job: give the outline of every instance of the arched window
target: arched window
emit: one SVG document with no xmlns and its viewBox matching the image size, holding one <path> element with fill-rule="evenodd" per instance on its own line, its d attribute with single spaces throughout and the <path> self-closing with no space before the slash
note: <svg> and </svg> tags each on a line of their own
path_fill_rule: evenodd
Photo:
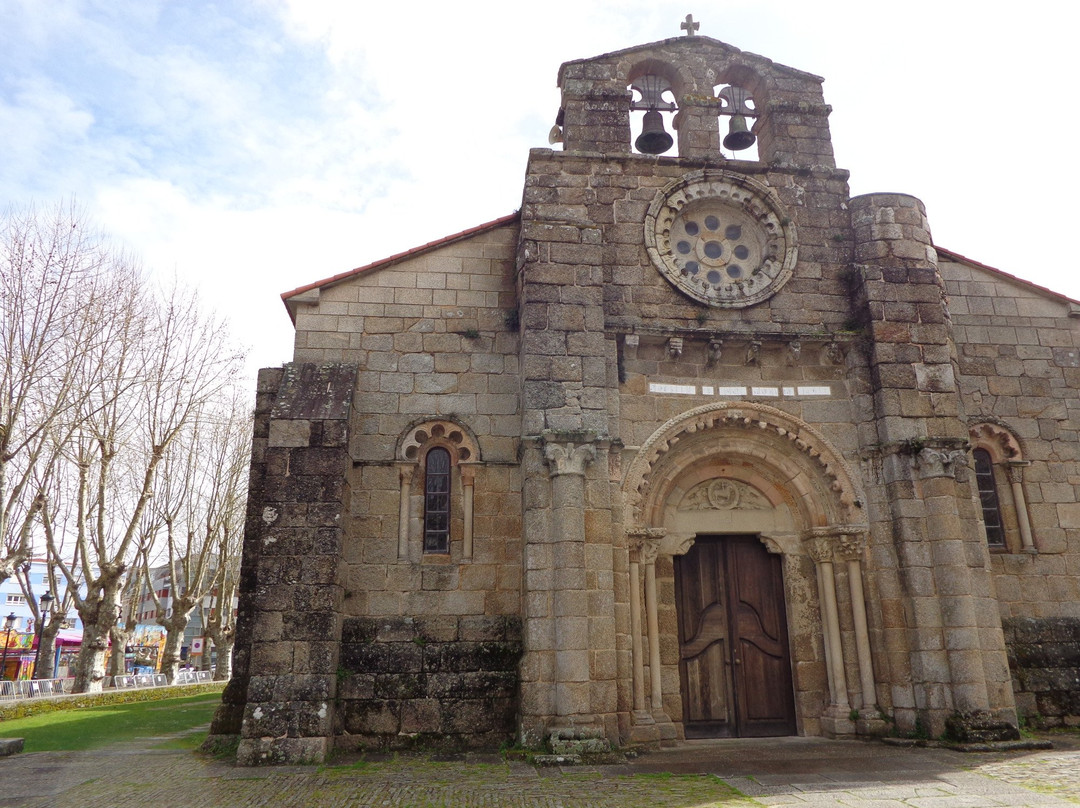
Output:
<svg viewBox="0 0 1080 808">
<path fill-rule="evenodd" d="M 462 426 L 451 421 L 441 419 L 417 423 L 401 436 L 397 449 L 401 488 L 399 512 L 398 559 L 419 561 L 421 555 L 452 555 L 463 560 L 471 560 L 473 550 L 473 488 L 476 469 L 480 464 L 479 447 L 474 437 Z"/>
<path fill-rule="evenodd" d="M 434 447 L 427 452 L 425 463 L 424 553 L 448 553 L 450 544 L 451 460 L 449 451 L 441 447 Z"/>
<path fill-rule="evenodd" d="M 973 452 L 975 464 L 975 473 L 987 543 L 992 548 L 1006 548 L 1005 533 L 992 460 L 990 454 L 986 449 L 976 448 Z"/>
<path fill-rule="evenodd" d="M 973 426 L 969 431 L 975 472 L 975 482 L 979 497 L 987 544 L 991 550 L 1012 553 L 1037 553 L 1027 510 L 1027 503 L 1023 483 L 1024 470 L 1031 463 L 1024 460 L 1020 444 L 1016 436 L 1003 425 L 984 421 Z"/>
</svg>

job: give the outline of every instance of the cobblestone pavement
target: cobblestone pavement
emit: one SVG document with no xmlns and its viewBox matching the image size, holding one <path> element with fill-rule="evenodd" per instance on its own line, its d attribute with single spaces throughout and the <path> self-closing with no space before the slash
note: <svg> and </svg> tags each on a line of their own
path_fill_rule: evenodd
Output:
<svg viewBox="0 0 1080 808">
<path fill-rule="evenodd" d="M 110 808 L 151 805 L 161 808 L 274 808 L 380 806 L 399 808 L 663 808 L 786 806 L 865 808 L 956 808 L 1062 806 L 1080 804 L 1080 737 L 1055 738 L 1054 751 L 966 754 L 940 749 L 900 749 L 876 743 L 799 738 L 691 742 L 674 749 L 645 755 L 625 765 L 538 768 L 523 762 L 504 762 L 494 755 L 474 755 L 451 761 L 428 758 L 395 758 L 326 767 L 239 768 L 182 751 L 148 749 L 128 744 L 97 751 L 28 753 L 0 760 L 0 808 Z"/>
</svg>

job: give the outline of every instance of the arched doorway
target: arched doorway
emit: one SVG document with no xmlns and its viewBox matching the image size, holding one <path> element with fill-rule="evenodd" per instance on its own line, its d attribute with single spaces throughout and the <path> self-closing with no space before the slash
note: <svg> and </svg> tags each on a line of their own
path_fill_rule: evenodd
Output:
<svg viewBox="0 0 1080 808">
<path fill-rule="evenodd" d="M 687 737 L 761 736 L 828 732 L 823 719 L 850 712 L 844 679 L 845 657 L 836 607 L 832 562 L 844 537 L 864 532 L 860 499 L 845 463 L 820 434 L 799 419 L 766 405 L 720 403 L 698 408 L 666 423 L 643 445 L 624 478 L 624 489 L 634 522 L 627 532 L 631 539 L 631 586 L 636 586 L 639 567 L 644 566 L 647 637 L 641 644 L 642 682 L 636 693 L 649 689 L 649 711 L 655 721 L 679 723 Z M 856 632 L 865 647 L 865 613 L 860 610 Z M 853 668 L 867 669 L 867 693 L 873 690 L 869 663 L 861 659 Z M 654 591 L 655 615 L 648 610 L 650 585 Z"/>
</svg>

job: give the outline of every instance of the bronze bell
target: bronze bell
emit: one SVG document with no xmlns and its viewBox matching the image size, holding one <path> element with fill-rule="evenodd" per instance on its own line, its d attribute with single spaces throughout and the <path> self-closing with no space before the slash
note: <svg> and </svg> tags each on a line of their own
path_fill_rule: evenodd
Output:
<svg viewBox="0 0 1080 808">
<path fill-rule="evenodd" d="M 643 119 L 642 131 L 635 141 L 635 146 L 638 151 L 645 154 L 662 154 L 673 146 L 673 138 L 665 130 L 661 113 L 654 109 L 646 112 Z"/>
<path fill-rule="evenodd" d="M 747 128 L 746 118 L 742 115 L 735 115 L 731 117 L 729 124 L 729 134 L 723 139 L 723 146 L 727 149 L 733 151 L 744 150 L 751 147 L 756 141 L 756 136 Z"/>
</svg>

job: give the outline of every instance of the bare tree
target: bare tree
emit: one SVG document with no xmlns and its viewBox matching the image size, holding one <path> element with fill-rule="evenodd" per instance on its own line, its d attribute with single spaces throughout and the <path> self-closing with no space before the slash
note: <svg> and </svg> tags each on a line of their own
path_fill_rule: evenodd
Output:
<svg viewBox="0 0 1080 808">
<path fill-rule="evenodd" d="M 138 607 L 140 603 L 140 580 L 137 567 L 133 567 L 129 572 L 122 594 L 123 606 L 115 624 L 110 628 L 109 635 L 112 650 L 108 660 L 107 675 L 113 677 L 126 674 L 125 651 L 137 627 L 138 617 Z"/>
<path fill-rule="evenodd" d="M 169 573 L 171 599 L 168 605 L 151 583 L 151 557 L 146 546 L 143 550 L 143 574 L 157 613 L 156 621 L 167 630 L 160 667 L 172 683 L 179 667 L 182 640 L 193 612 L 213 599 L 216 585 L 229 586 L 229 571 L 237 568 L 239 547 L 232 537 L 238 533 L 246 492 L 251 416 L 234 392 L 192 418 L 169 450 L 156 488 L 153 509 L 163 529 L 164 542 L 160 552 Z M 226 641 L 226 632 L 218 630 L 221 640 Z M 226 607 L 231 617 L 231 596 Z"/>
<path fill-rule="evenodd" d="M 235 641 L 235 621 L 233 604 L 238 588 L 250 464 L 252 413 L 242 402 L 246 400 L 246 394 L 237 394 L 230 409 L 235 416 L 224 425 L 219 443 L 222 480 L 219 518 L 214 551 L 218 562 L 212 584 L 211 596 L 202 600 L 201 611 L 205 636 L 212 642 L 217 654 L 215 680 L 224 681 L 231 678 L 233 648 Z M 209 642 L 205 652 L 209 656 Z"/>
<path fill-rule="evenodd" d="M 31 565 L 27 564 L 20 568 L 15 573 L 33 616 L 34 623 L 38 637 L 38 650 L 35 657 L 36 661 L 32 679 L 47 679 L 52 677 L 52 673 L 56 666 L 56 640 L 74 603 L 73 595 L 59 586 L 59 579 L 55 565 L 49 562 L 46 567 L 45 579 L 50 597 L 47 608 L 43 608 L 42 603 L 35 598 L 30 579 Z M 43 512 L 43 520 L 47 529 L 52 529 L 47 512 Z"/>
<path fill-rule="evenodd" d="M 87 229 L 76 212 L 62 206 L 46 216 L 34 210 L 2 217 L 0 268 L 0 581 L 29 559 L 36 538 L 45 540 L 50 564 L 61 574 L 85 628 L 73 686 L 77 692 L 100 689 L 110 632 L 117 624 L 119 600 L 139 548 L 147 542 L 145 519 L 164 458 L 183 431 L 238 374 L 241 354 L 229 345 L 223 323 L 202 313 L 195 296 L 176 288 L 164 291 L 151 288 L 133 260 Z M 64 523 L 59 532 L 50 525 Z"/>
<path fill-rule="evenodd" d="M 223 324 L 203 316 L 194 297 L 175 290 L 162 301 L 144 294 L 139 306 L 127 309 L 131 326 L 102 368 L 111 372 L 106 388 L 111 390 L 126 384 L 130 374 L 139 381 L 127 394 L 110 398 L 87 417 L 76 444 L 75 460 L 79 478 L 77 533 L 87 594 L 74 599 L 84 625 L 83 639 L 76 667 L 74 691 L 100 690 L 109 631 L 117 621 L 119 595 L 135 552 L 145 543 L 144 518 L 163 462 L 172 445 L 214 397 L 237 375 L 240 353 L 228 351 Z"/>
<path fill-rule="evenodd" d="M 112 278 L 131 269 L 128 258 L 109 249 L 100 235 L 83 226 L 77 211 L 66 205 L 49 211 L 6 211 L 0 218 L 0 582 L 9 577 L 33 555 L 32 539 L 35 523 L 45 503 L 43 491 L 55 469 L 60 450 L 77 421 L 76 413 L 89 411 L 89 402 L 100 393 L 88 365 L 91 353 L 99 347 L 109 329 L 109 301 Z"/>
</svg>

